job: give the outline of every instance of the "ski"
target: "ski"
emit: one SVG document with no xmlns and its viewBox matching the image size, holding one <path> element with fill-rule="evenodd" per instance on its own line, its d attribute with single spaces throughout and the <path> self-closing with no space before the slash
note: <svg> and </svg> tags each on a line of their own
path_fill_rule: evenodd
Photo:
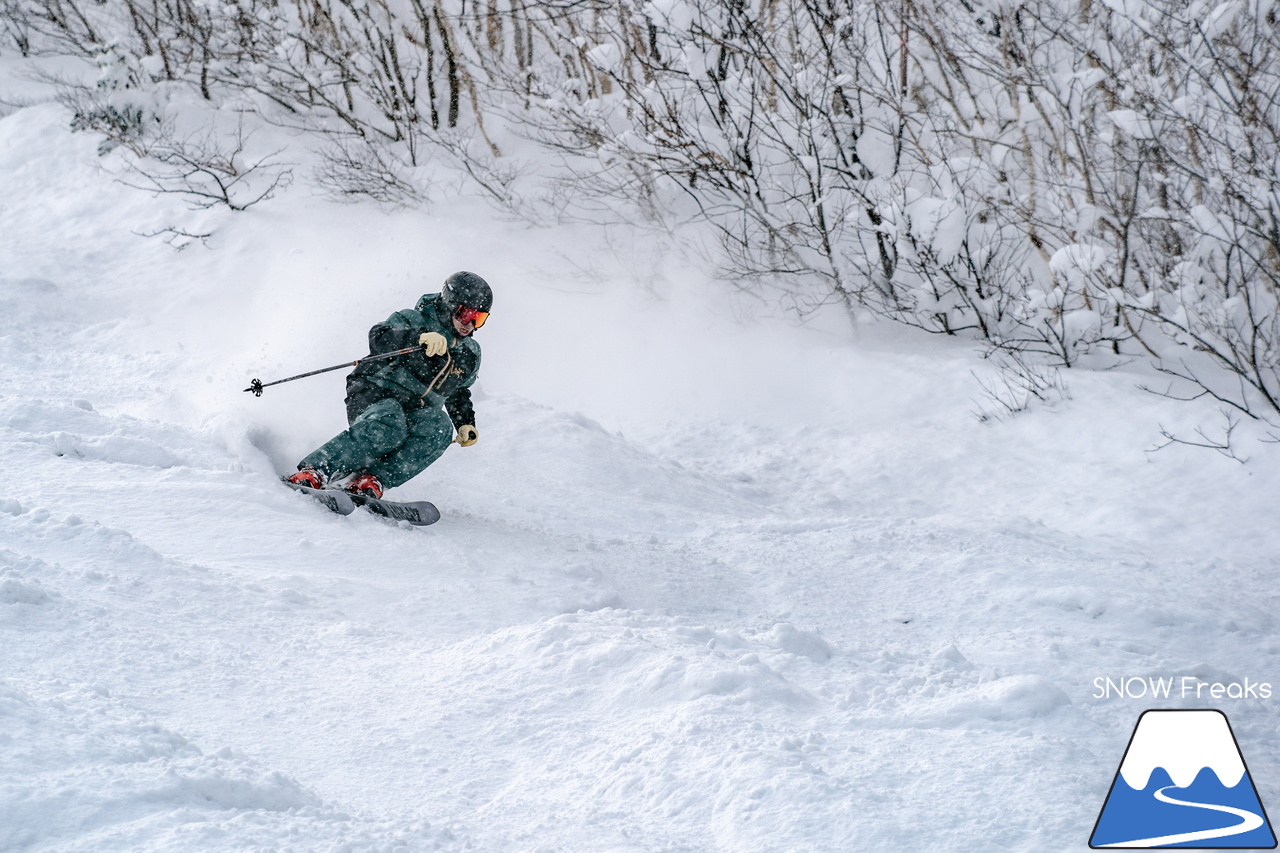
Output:
<svg viewBox="0 0 1280 853">
<path fill-rule="evenodd" d="M 351 515 L 358 506 L 376 515 L 395 521 L 404 521 L 414 526 L 427 526 L 439 520 L 442 515 L 432 503 L 425 501 L 404 502 L 373 498 L 365 495 L 349 493 L 338 489 L 317 489 L 289 482 L 286 478 L 281 480 L 285 485 L 314 498 L 333 512 L 343 515 Z"/>
<path fill-rule="evenodd" d="M 355 511 L 356 505 L 349 494 L 340 490 L 326 489 L 317 489 L 290 482 L 282 477 L 282 482 L 288 487 L 312 497 L 332 511 L 342 515 L 349 515 Z"/>
<path fill-rule="evenodd" d="M 375 498 L 365 495 L 344 493 L 355 505 L 363 507 L 373 513 L 395 521 L 404 521 L 414 526 L 426 526 L 434 523 L 440 519 L 441 513 L 432 503 L 425 501 L 402 502 Z"/>
</svg>

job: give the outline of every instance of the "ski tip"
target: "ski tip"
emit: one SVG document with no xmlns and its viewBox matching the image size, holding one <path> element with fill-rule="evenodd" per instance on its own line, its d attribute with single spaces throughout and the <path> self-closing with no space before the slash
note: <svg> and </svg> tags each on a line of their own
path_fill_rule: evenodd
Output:
<svg viewBox="0 0 1280 853">
<path fill-rule="evenodd" d="M 281 482 L 293 490 L 309 495 L 334 512 L 344 515 L 351 515 L 357 507 L 362 507 L 374 514 L 396 522 L 404 522 L 416 527 L 428 526 L 440 520 L 441 514 L 435 505 L 426 501 L 404 502 L 375 498 L 338 489 L 317 489 L 292 482 L 281 476 Z"/>
<path fill-rule="evenodd" d="M 424 519 L 428 519 L 420 523 L 426 525 L 433 524 L 441 519 L 441 513 L 435 505 L 429 502 L 420 502 L 422 508 L 420 512 Z"/>
<path fill-rule="evenodd" d="M 403 502 L 384 499 L 379 499 L 357 494 L 350 496 L 355 503 L 373 513 L 392 521 L 402 521 L 416 527 L 427 526 L 436 522 L 441 518 L 441 514 L 434 504 L 425 501 Z"/>
</svg>

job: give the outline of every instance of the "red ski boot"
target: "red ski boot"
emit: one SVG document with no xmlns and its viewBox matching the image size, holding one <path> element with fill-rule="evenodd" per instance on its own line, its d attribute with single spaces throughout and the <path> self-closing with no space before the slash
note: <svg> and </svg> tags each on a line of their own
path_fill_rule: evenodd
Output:
<svg viewBox="0 0 1280 853">
<path fill-rule="evenodd" d="M 377 500 L 381 498 L 384 490 L 378 478 L 371 474 L 365 473 L 356 476 L 349 481 L 344 488 L 349 493 L 371 497 Z"/>
<path fill-rule="evenodd" d="M 286 481 L 295 485 L 304 486 L 315 489 L 323 489 L 325 486 L 325 478 L 323 474 L 313 467 L 307 466 L 286 478 Z"/>
</svg>

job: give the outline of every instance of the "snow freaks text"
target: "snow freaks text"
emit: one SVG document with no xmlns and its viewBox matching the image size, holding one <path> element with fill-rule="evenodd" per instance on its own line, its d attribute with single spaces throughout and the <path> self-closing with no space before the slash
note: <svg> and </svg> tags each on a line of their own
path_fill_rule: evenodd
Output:
<svg viewBox="0 0 1280 853">
<path fill-rule="evenodd" d="M 1133 676 L 1120 678 L 1100 677 L 1094 679 L 1093 699 L 1121 698 L 1126 699 L 1168 699 L 1173 698 L 1207 700 L 1236 699 L 1270 699 L 1274 693 L 1270 682 L 1256 682 L 1246 677 L 1242 681 L 1222 682 L 1210 682 L 1194 676 L 1157 677 L 1151 676 Z"/>
</svg>

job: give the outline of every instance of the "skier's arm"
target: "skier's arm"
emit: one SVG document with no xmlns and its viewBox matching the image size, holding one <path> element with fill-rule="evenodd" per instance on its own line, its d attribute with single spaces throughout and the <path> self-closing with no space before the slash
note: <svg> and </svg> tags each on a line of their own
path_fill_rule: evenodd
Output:
<svg viewBox="0 0 1280 853">
<path fill-rule="evenodd" d="M 478 377 L 481 359 L 481 354 L 478 344 L 468 339 L 463 345 L 462 352 L 472 354 L 474 358 L 469 367 L 468 374 L 463 378 L 460 386 L 445 398 L 444 407 L 456 429 L 463 426 L 476 426 L 474 407 L 473 408 L 470 389 Z"/>
<path fill-rule="evenodd" d="M 471 398 L 470 388 L 460 388 L 448 396 L 445 401 L 445 408 L 455 428 L 467 425 L 475 427 L 475 413 Z"/>
<path fill-rule="evenodd" d="M 390 316 L 386 322 L 377 324 L 370 329 L 369 336 L 370 354 L 379 354 L 419 345 L 419 339 L 423 331 L 432 331 L 424 326 L 424 318 L 416 311 L 401 311 Z"/>
</svg>

